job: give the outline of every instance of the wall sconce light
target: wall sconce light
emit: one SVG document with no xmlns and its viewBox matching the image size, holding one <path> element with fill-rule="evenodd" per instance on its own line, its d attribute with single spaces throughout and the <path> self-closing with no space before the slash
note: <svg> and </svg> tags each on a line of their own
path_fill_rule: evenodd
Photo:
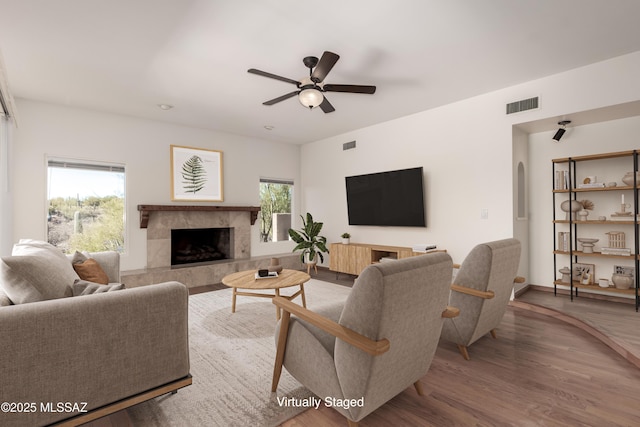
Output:
<svg viewBox="0 0 640 427">
<path fill-rule="evenodd" d="M 555 134 L 552 139 L 558 141 L 560 140 L 566 131 L 566 126 L 572 122 L 569 120 L 564 120 L 557 123 L 562 127 L 559 128 Z"/>
</svg>

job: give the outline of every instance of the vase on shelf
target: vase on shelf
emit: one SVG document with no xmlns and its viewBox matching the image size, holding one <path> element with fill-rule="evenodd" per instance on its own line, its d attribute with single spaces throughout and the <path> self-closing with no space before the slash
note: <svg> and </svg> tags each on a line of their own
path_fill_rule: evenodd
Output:
<svg viewBox="0 0 640 427">
<path fill-rule="evenodd" d="M 627 172 L 622 179 L 623 183 L 624 183 L 629 186 L 633 186 L 634 184 L 634 173 L 632 172 Z M 640 171 L 635 173 L 636 179 L 636 183 L 640 183 Z"/>
<path fill-rule="evenodd" d="M 612 277 L 612 281 L 617 289 L 628 289 L 632 286 L 633 282 L 633 275 L 626 273 L 614 273 Z"/>
<path fill-rule="evenodd" d="M 571 278 L 570 273 L 571 275 L 571 270 L 567 267 L 564 267 L 558 271 L 562 274 L 560 281 L 564 283 L 569 283 L 571 282 Z"/>
<path fill-rule="evenodd" d="M 566 220 L 575 219 L 575 213 L 579 211 L 583 210 L 583 204 L 576 200 L 567 200 L 561 203 L 560 207 L 562 211 L 566 212 Z"/>
</svg>

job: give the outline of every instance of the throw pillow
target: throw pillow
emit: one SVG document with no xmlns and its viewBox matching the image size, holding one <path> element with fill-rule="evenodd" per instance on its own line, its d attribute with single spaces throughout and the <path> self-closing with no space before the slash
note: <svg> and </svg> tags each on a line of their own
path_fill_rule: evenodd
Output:
<svg viewBox="0 0 640 427">
<path fill-rule="evenodd" d="M 91 294 L 108 292 L 125 289 L 124 284 L 117 284 L 105 285 L 84 280 L 79 279 L 75 281 L 71 287 L 73 296 L 91 295 Z"/>
<path fill-rule="evenodd" d="M 109 279 L 106 273 L 95 259 L 89 258 L 82 262 L 76 263 L 73 264 L 73 268 L 81 279 L 99 284 L 106 285 L 109 283 Z"/>
<path fill-rule="evenodd" d="M 70 296 L 69 287 L 78 277 L 68 260 L 63 260 L 45 250 L 36 255 L 23 255 L 3 257 L 0 263 L 0 284 L 6 294 L 14 304 L 19 304 L 59 298 Z"/>
</svg>

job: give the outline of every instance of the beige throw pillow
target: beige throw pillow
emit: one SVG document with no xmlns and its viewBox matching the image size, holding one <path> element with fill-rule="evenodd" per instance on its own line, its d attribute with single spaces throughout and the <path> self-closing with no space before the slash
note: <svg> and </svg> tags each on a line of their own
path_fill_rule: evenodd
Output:
<svg viewBox="0 0 640 427">
<path fill-rule="evenodd" d="M 58 249 L 46 242 L 31 240 L 22 240 L 13 247 L 13 256 L 3 257 L 0 263 L 0 285 L 14 304 L 18 304 L 53 299 L 71 296 L 70 287 L 78 277 L 65 255 Z"/>
</svg>

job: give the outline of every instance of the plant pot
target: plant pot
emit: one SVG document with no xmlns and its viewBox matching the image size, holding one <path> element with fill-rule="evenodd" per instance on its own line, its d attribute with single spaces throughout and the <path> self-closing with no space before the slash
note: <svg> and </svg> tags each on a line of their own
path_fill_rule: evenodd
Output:
<svg viewBox="0 0 640 427">
<path fill-rule="evenodd" d="M 342 244 L 348 245 L 350 242 L 350 238 L 342 238 Z"/>
</svg>

